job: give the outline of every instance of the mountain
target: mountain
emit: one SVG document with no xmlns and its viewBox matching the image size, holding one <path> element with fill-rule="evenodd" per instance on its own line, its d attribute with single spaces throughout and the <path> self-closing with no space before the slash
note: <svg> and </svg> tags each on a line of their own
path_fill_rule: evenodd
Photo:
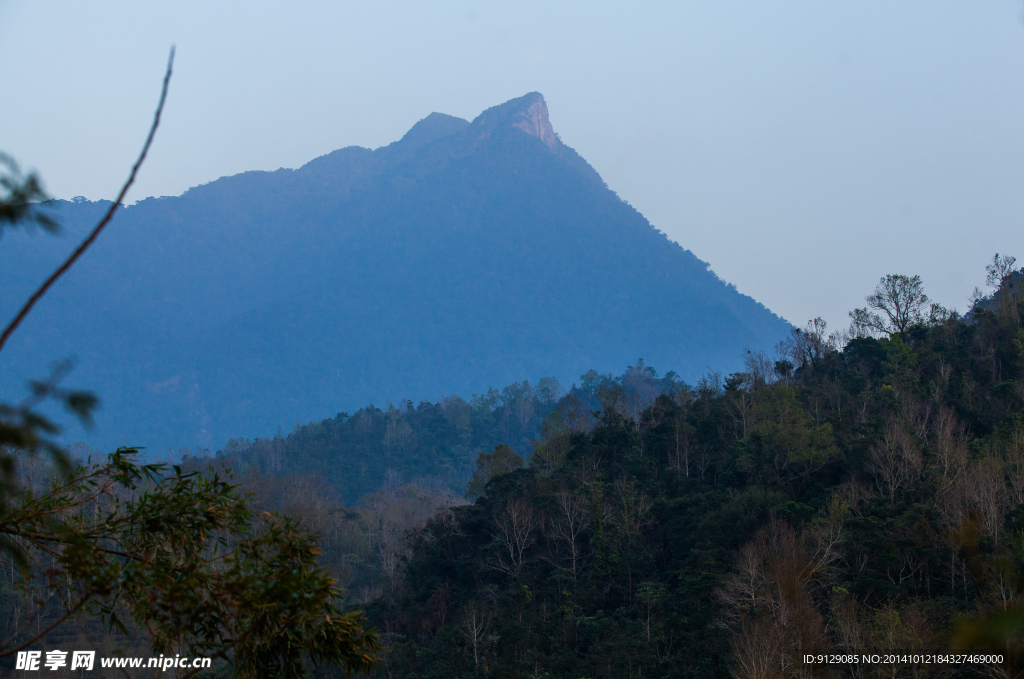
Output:
<svg viewBox="0 0 1024 679">
<path fill-rule="evenodd" d="M 533 92 L 485 111 L 471 122 L 434 112 L 419 122 L 401 140 L 379 149 L 344 147 L 293 170 L 242 173 L 190 189 L 180 196 L 145 199 L 122 210 L 86 257 L 47 296 L 1 355 L 4 397 L 16 398 L 26 379 L 43 376 L 48 362 L 76 354 L 79 365 L 66 384 L 95 390 L 105 404 L 89 441 L 100 446 L 218 446 L 229 436 L 256 436 L 367 404 L 477 392 L 527 378 L 555 376 L 567 385 L 588 369 L 619 372 L 639 357 L 692 381 L 709 369 L 738 370 L 745 349 L 767 349 L 789 332 L 790 325 L 716 276 L 707 264 L 669 239 L 608 188 L 594 169 L 554 134 L 543 97 Z M 37 234 L 9 234 L 0 242 L 1 312 L 8 316 L 110 203 L 76 200 L 55 202 L 50 208 L 66 227 L 63 240 Z"/>
</svg>

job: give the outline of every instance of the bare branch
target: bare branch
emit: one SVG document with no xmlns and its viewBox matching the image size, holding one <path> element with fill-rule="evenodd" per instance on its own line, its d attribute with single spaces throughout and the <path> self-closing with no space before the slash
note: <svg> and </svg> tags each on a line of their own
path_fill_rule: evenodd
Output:
<svg viewBox="0 0 1024 679">
<path fill-rule="evenodd" d="M 128 179 L 105 215 L 88 236 L 68 258 L 34 293 L 0 335 L 0 352 L 2 350 L 10 336 L 21 323 L 38 301 L 49 289 L 80 257 L 88 249 L 112 218 L 135 180 L 137 173 L 147 154 L 158 126 L 167 95 L 175 51 L 172 45 L 160 98 L 153 122 L 140 155 L 132 168 Z"/>
<path fill-rule="evenodd" d="M 4 657 L 13 654 L 30 646 L 53 630 L 78 611 L 89 599 L 89 596 L 80 601 L 64 615 L 48 627 L 29 640 L 18 646 L 9 650 L 0 650 L 0 657 Z"/>
</svg>

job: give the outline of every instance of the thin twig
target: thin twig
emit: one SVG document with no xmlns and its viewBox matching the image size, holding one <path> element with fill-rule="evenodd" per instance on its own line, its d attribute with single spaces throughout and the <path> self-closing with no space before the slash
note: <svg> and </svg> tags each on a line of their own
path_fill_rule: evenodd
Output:
<svg viewBox="0 0 1024 679">
<path fill-rule="evenodd" d="M 58 497 L 66 492 L 74 490 L 74 486 L 83 485 L 91 479 L 95 477 L 102 477 L 110 473 L 110 467 L 104 467 L 100 468 L 96 468 L 91 472 L 69 482 L 64 486 L 56 488 L 43 495 L 39 495 L 34 498 L 36 503 L 41 503 L 46 500 Z M 106 479 L 96 492 L 100 493 L 111 488 L 113 483 L 110 479 Z M 80 502 L 73 502 L 75 503 L 59 506 L 58 511 L 76 506 Z M 36 513 L 45 514 L 53 513 L 50 511 L 46 511 L 40 510 Z M 32 517 L 32 512 L 26 515 Z"/>
<path fill-rule="evenodd" d="M 31 639 L 17 647 L 6 651 L 0 651 L 0 657 L 4 657 L 10 655 L 26 648 L 40 639 L 57 627 L 74 614 L 91 598 L 87 597 L 78 603 L 75 607 L 71 609 L 63 616 L 51 625 Z"/>
<path fill-rule="evenodd" d="M 76 261 L 95 240 L 106 225 L 110 222 L 135 179 L 138 170 L 145 159 L 158 126 L 165 101 L 171 76 L 175 49 L 172 45 L 158 107 L 153 122 L 140 155 L 133 167 L 129 177 L 115 200 L 105 215 L 88 236 L 69 257 L 39 288 L 29 299 L 0 336 L 0 352 L 10 336 L 28 314 L 36 303 L 49 289 Z"/>
<path fill-rule="evenodd" d="M 27 533 L 0 527 L 0 533 L 10 536 L 18 537 L 31 543 L 38 549 L 49 555 L 57 557 L 60 553 L 47 547 L 43 543 L 55 543 L 62 544 L 66 541 L 58 536 L 35 533 Z M 99 552 L 120 557 L 143 564 L 149 563 L 144 557 L 123 551 L 101 547 L 97 547 Z M 230 551 L 220 556 L 208 560 L 203 563 L 210 563 L 231 556 Z M 185 568 L 175 567 L 171 571 L 182 573 L 187 572 Z M 40 570 L 44 570 L 42 566 L 29 554 L 32 559 Z M 80 535 L 89 535 L 89 533 L 84 533 Z"/>
<path fill-rule="evenodd" d="M 108 495 L 112 484 L 105 481 L 104 484 L 94 486 L 94 490 L 91 495 L 84 496 L 78 499 L 61 505 L 48 508 L 39 507 L 33 511 L 28 511 L 19 515 L 19 521 L 25 522 L 37 516 L 45 517 L 53 514 L 67 511 L 73 509 L 102 495 Z M 63 494 L 55 491 L 43 496 L 36 497 L 34 500 L 36 504 L 42 504 L 46 500 L 58 497 Z"/>
</svg>

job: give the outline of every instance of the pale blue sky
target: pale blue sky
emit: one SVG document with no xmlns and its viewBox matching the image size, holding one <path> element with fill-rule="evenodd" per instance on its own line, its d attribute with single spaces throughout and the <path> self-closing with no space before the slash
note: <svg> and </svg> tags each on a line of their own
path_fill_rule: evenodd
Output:
<svg viewBox="0 0 1024 679">
<path fill-rule="evenodd" d="M 611 187 L 671 237 L 709 262 L 718 274 L 796 324 L 820 314 L 837 327 L 884 273 L 919 273 L 933 298 L 962 310 L 993 251 L 1024 255 L 1024 9 L 1018 0 L 781 0 L 650 3 L 448 2 L 96 2 L 0 0 L 0 147 L 41 173 L 53 196 L 111 198 L 128 172 L 151 118 L 169 45 L 177 44 L 178 58 L 164 125 L 131 199 L 180 193 L 191 186 L 245 170 L 294 167 L 344 145 L 387 145 L 433 110 L 471 119 L 485 108 L 536 89 L 546 96 L 555 130 L 599 171 Z"/>
</svg>

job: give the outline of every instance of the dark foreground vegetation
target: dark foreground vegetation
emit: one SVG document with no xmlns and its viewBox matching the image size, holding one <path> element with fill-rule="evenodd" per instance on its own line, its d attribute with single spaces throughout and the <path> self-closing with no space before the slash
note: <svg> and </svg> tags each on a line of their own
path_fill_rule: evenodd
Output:
<svg viewBox="0 0 1024 679">
<path fill-rule="evenodd" d="M 854 313 L 856 337 L 826 337 L 820 322 L 794 334 L 775 358 L 751 353 L 745 371 L 726 376 L 708 375 L 693 388 L 677 382 L 663 393 L 650 370 L 598 386 L 599 412 L 581 418 L 574 394 L 567 396 L 552 413 L 527 465 L 492 477 L 474 504 L 447 508 L 412 534 L 401 574 L 370 607 L 371 619 L 390 647 L 377 674 L 393 677 L 769 677 L 852 674 L 859 676 L 944 676 L 971 670 L 934 665 L 840 668 L 803 666 L 802 654 L 995 648 L 1005 656 L 1003 665 L 975 670 L 990 676 L 1017 676 L 1022 667 L 1024 520 L 1024 289 L 1004 258 L 993 265 L 996 293 L 979 301 L 966 319 L 927 305 L 917 280 L 891 276 L 869 300 L 884 312 L 886 291 L 907 302 L 906 314 Z"/>
<path fill-rule="evenodd" d="M 29 381 L 27 397 L 15 404 L 0 401 L 0 619 L 4 628 L 0 643 L 3 674 L 48 671 L 53 676 L 119 673 L 106 662 L 141 655 L 130 667 L 159 667 L 133 671 L 136 676 L 154 676 L 174 666 L 169 675 L 182 679 L 202 671 L 250 678 L 272 676 L 300 678 L 312 671 L 370 670 L 378 660 L 376 637 L 360 613 L 342 609 L 346 595 L 319 563 L 316 537 L 290 517 L 253 509 L 253 499 L 214 468 L 203 474 L 165 465 L 137 463 L 137 449 L 120 448 L 101 461 L 77 460 L 54 440 L 62 429 L 39 408 L 48 403 L 61 405 L 88 428 L 98 401 L 93 394 L 66 388 L 61 384 L 72 365 L 67 361 L 55 365 L 46 379 Z M 0 152 L 0 232 L 38 227 L 56 233 L 61 225 L 35 208 L 47 198 L 35 174 L 24 175 L 12 159 Z M 111 221 L 149 150 L 166 100 L 175 52 L 172 48 L 156 113 L 141 152 L 116 200 L 72 253 L 42 281 L 0 333 L 0 351 L 48 290 L 69 270 Z M 93 657 L 80 664 L 79 652 Z"/>
</svg>

